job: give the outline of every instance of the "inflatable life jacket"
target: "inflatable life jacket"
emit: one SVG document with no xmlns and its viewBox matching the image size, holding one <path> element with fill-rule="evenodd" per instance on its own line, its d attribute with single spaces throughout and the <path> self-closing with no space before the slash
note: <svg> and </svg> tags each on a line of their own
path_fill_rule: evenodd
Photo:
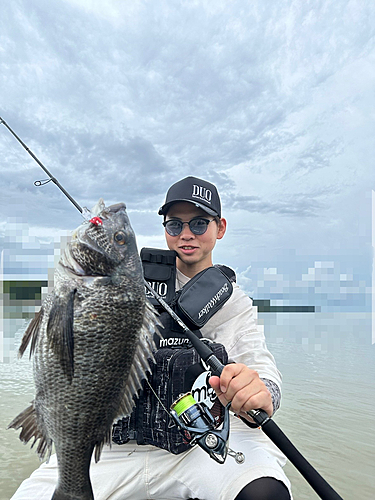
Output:
<svg viewBox="0 0 375 500">
<path fill-rule="evenodd" d="M 168 450 L 176 455 L 190 448 L 188 436 L 183 437 L 166 411 L 181 394 L 190 391 L 197 402 L 206 402 L 219 427 L 225 411 L 208 382 L 211 373 L 189 341 L 178 324 L 165 312 L 149 291 L 147 297 L 159 312 L 163 327 L 160 331 L 162 338 L 155 333 L 155 343 L 157 347 L 152 373 L 144 384 L 131 415 L 120 420 L 113 426 L 112 440 L 118 444 L 123 444 L 134 438 L 138 444 L 150 444 Z M 174 251 L 145 248 L 140 251 L 145 278 L 151 286 L 172 308 L 198 337 L 203 338 L 199 330 L 224 304 L 230 297 L 233 291 L 232 282 L 236 280 L 234 271 L 224 266 L 211 267 L 199 273 L 182 288 L 175 292 L 176 276 L 176 255 Z M 210 347 L 223 364 L 228 364 L 228 355 L 223 345 L 203 339 L 204 342 L 209 342 Z"/>
</svg>

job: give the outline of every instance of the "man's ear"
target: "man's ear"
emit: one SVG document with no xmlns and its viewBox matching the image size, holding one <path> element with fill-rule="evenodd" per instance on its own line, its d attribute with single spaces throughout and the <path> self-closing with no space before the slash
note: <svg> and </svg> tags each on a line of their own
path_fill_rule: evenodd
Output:
<svg viewBox="0 0 375 500">
<path fill-rule="evenodd" d="M 217 239 L 222 239 L 226 231 L 227 222 L 225 218 L 221 218 L 219 221 L 218 226 L 218 230 Z"/>
</svg>

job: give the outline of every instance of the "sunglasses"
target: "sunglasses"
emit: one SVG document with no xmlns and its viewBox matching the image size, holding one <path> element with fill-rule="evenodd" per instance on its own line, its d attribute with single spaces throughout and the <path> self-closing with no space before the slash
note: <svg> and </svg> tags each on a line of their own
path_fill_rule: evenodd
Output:
<svg viewBox="0 0 375 500">
<path fill-rule="evenodd" d="M 165 229 L 170 236 L 178 236 L 182 232 L 184 224 L 188 224 L 190 230 L 193 234 L 198 235 L 202 235 L 207 231 L 208 225 L 211 222 L 216 219 L 209 220 L 205 218 L 199 217 L 195 217 L 189 221 L 185 222 L 178 220 L 173 220 L 175 219 L 165 221 L 162 223 Z"/>
</svg>

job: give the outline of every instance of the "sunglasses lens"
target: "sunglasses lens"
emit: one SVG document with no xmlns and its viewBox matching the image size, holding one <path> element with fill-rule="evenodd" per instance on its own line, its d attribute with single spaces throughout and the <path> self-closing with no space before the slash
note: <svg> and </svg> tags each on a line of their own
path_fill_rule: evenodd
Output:
<svg viewBox="0 0 375 500">
<path fill-rule="evenodd" d="M 182 230 L 182 226 L 183 226 L 181 221 L 174 220 L 170 220 L 165 222 L 165 228 L 167 232 L 170 236 L 176 236 L 180 234 Z"/>
<path fill-rule="evenodd" d="M 179 220 L 170 220 L 163 223 L 167 232 L 171 236 L 178 236 L 182 231 L 183 226 L 185 223 L 189 225 L 189 228 L 192 233 L 196 235 L 201 235 L 205 233 L 207 229 L 208 225 L 211 221 L 203 218 L 196 218 L 187 222 L 183 222 Z"/>
<path fill-rule="evenodd" d="M 207 229 L 209 221 L 206 219 L 194 219 L 189 222 L 189 227 L 192 233 L 196 235 L 201 235 L 205 233 Z"/>
</svg>

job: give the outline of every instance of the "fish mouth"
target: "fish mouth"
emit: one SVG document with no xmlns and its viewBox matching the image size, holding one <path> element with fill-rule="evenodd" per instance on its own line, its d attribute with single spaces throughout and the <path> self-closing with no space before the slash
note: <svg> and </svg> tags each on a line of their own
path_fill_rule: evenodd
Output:
<svg viewBox="0 0 375 500">
<path fill-rule="evenodd" d="M 83 247 L 88 249 L 93 252 L 98 253 L 102 253 L 100 248 L 95 241 L 95 240 L 88 235 L 86 231 L 87 226 L 87 222 L 82 225 L 73 233 L 71 243 L 71 248 L 82 246 Z M 69 249 L 69 253 L 70 257 L 68 259 L 69 264 L 75 262 L 76 262 L 74 258 L 71 254 L 71 249 Z M 78 267 L 82 267 L 77 263 L 76 263 Z"/>
<path fill-rule="evenodd" d="M 84 263 L 80 264 L 81 259 L 77 258 L 77 254 L 93 254 L 97 256 L 98 261 L 103 263 L 109 255 L 111 248 L 103 248 L 102 244 L 106 237 L 103 225 L 96 226 L 87 220 L 82 224 L 73 232 L 71 241 L 69 246 L 65 251 L 60 261 L 60 265 L 67 271 L 78 277 L 99 276 L 103 277 L 108 276 L 102 268 L 101 271 L 92 273 L 92 269 L 88 270 Z M 124 219 L 126 219 L 126 205 L 122 202 L 105 207 L 103 200 L 99 200 L 97 205 L 98 209 L 94 208 L 91 212 L 101 219 L 103 224 L 112 218 L 115 214 L 119 214 L 120 220 L 122 216 L 121 211 L 124 215 Z M 103 232 L 103 237 L 100 245 L 96 240 L 96 235 L 93 234 L 97 232 Z"/>
<path fill-rule="evenodd" d="M 66 272 L 71 275 L 81 278 L 108 278 L 109 274 L 105 272 L 101 272 L 97 269 L 93 272 L 86 269 L 79 264 L 73 254 L 70 248 L 67 248 L 61 258 L 59 262 L 59 266 Z M 81 248 L 81 250 L 85 248 L 90 252 L 95 252 L 96 254 L 100 254 L 97 248 L 93 248 L 91 245 L 81 242 L 78 243 Z"/>
<path fill-rule="evenodd" d="M 69 248 L 66 248 L 62 256 L 61 257 L 59 264 L 62 268 L 77 276 L 85 276 L 86 274 L 84 270 L 80 265 L 74 258 Z"/>
</svg>

